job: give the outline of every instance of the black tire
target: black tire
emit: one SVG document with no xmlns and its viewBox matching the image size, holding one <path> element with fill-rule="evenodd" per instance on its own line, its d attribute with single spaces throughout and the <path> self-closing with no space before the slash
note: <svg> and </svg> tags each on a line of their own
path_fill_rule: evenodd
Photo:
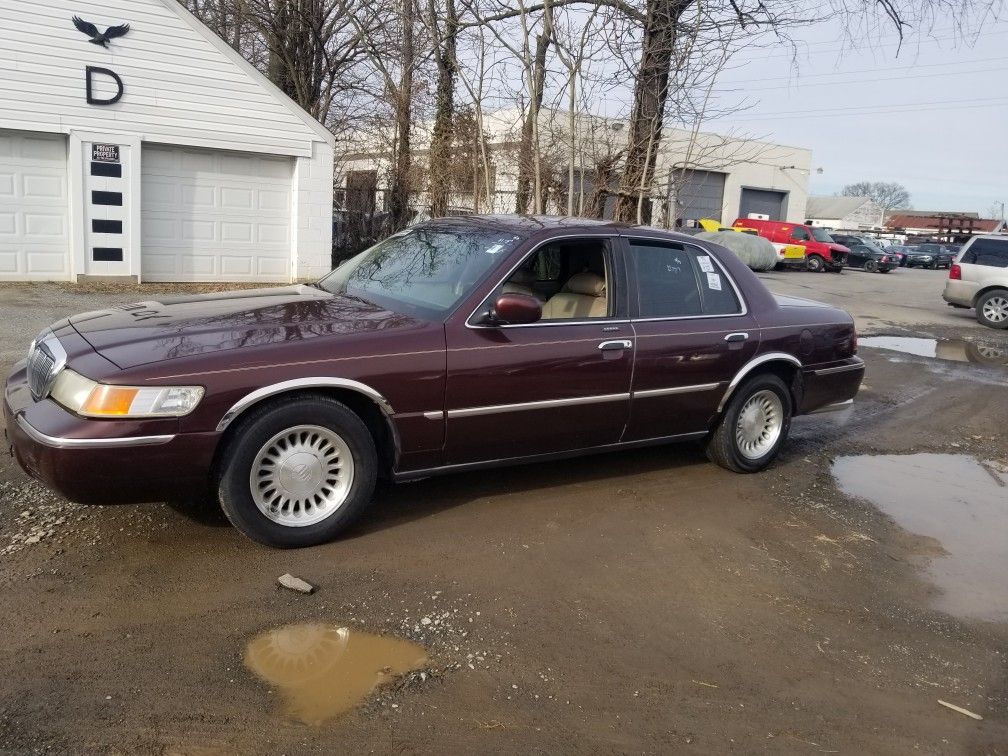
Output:
<svg viewBox="0 0 1008 756">
<path fill-rule="evenodd" d="M 976 311 L 976 319 L 980 324 L 990 328 L 1002 330 L 1008 328 L 1008 303 L 1008 289 L 993 289 L 982 294 L 977 300 L 975 305 Z M 998 313 L 1002 314 L 999 319 Z"/>
<path fill-rule="evenodd" d="M 825 260 L 819 255 L 810 255 L 806 257 L 806 270 L 810 272 L 822 272 L 825 268 Z"/>
<path fill-rule="evenodd" d="M 261 543 L 278 548 L 298 548 L 329 542 L 345 529 L 368 506 L 373 494 L 377 477 L 378 457 L 373 436 L 360 417 L 339 401 L 319 394 L 276 401 L 252 410 L 238 421 L 220 455 L 214 477 L 214 487 L 221 506 L 229 521 L 246 536 Z M 328 430 L 339 437 L 349 450 L 353 462 L 352 481 L 341 503 L 321 521 L 301 526 L 282 524 L 271 519 L 258 508 L 252 493 L 250 479 L 252 467 L 261 451 L 279 434 L 299 426 L 312 426 Z"/>
<path fill-rule="evenodd" d="M 867 272 L 872 273 L 878 272 L 879 268 L 878 263 L 874 260 L 869 260 L 865 262 L 864 268 Z"/>
<path fill-rule="evenodd" d="M 765 373 L 753 377 L 738 387 L 724 411 L 717 427 L 706 442 L 706 454 L 711 461 L 724 468 L 737 473 L 754 473 L 766 468 L 777 456 L 789 432 L 793 409 L 790 393 L 784 382 L 776 375 Z M 783 415 L 779 435 L 774 443 L 761 456 L 754 458 L 743 453 L 736 436 L 742 410 L 750 399 L 764 391 L 770 391 L 777 395 Z"/>
</svg>

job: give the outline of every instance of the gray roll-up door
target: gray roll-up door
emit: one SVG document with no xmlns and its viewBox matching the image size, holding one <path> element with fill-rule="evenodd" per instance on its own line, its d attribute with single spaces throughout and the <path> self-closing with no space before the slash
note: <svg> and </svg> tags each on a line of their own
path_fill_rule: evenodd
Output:
<svg viewBox="0 0 1008 756">
<path fill-rule="evenodd" d="M 686 226 L 693 225 L 687 222 L 705 218 L 710 218 L 723 223 L 722 212 L 725 181 L 725 174 L 711 171 L 695 170 L 677 170 L 673 180 L 675 184 L 673 188 L 676 198 L 676 219 Z"/>
<path fill-rule="evenodd" d="M 770 220 L 784 220 L 785 212 L 786 192 L 758 189 L 742 188 L 741 195 L 739 218 L 747 218 L 752 213 L 768 216 Z"/>
</svg>

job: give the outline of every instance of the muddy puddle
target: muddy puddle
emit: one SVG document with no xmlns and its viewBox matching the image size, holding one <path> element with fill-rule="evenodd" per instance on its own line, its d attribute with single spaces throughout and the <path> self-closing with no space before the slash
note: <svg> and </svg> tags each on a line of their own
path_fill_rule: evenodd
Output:
<svg viewBox="0 0 1008 756">
<path fill-rule="evenodd" d="M 423 667 L 428 658 L 422 646 L 402 639 L 372 634 L 320 622 L 289 625 L 263 632 L 246 646 L 244 664 L 258 677 L 280 693 L 283 699 L 285 711 L 291 717 L 307 724 L 318 724 L 351 710 L 380 686 L 400 676 Z"/>
<path fill-rule="evenodd" d="M 1005 368 L 1008 367 L 1008 347 L 992 344 L 978 343 L 961 339 L 941 339 L 889 336 L 859 337 L 859 346 L 898 352 L 927 358 Z"/>
<path fill-rule="evenodd" d="M 937 609 L 959 616 L 1004 622 L 1008 619 L 1008 512 L 1008 468 L 996 463 L 982 462 L 965 455 L 936 454 L 841 456 L 834 461 L 833 473 L 841 490 L 848 495 L 870 501 L 906 531 L 933 539 L 941 546 L 925 567 L 929 576 L 941 592 L 934 602 Z"/>
</svg>

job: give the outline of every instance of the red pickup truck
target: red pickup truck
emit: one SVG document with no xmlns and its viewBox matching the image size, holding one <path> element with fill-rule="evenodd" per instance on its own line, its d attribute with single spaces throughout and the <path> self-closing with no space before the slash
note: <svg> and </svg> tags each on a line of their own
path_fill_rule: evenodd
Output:
<svg viewBox="0 0 1008 756">
<path fill-rule="evenodd" d="M 739 218 L 732 224 L 735 229 L 755 229 L 759 235 L 774 243 L 797 244 L 805 247 L 806 265 L 807 271 L 818 272 L 826 270 L 840 272 L 846 263 L 846 259 L 849 252 L 848 248 L 835 242 L 825 230 L 802 224 L 779 221 Z"/>
</svg>

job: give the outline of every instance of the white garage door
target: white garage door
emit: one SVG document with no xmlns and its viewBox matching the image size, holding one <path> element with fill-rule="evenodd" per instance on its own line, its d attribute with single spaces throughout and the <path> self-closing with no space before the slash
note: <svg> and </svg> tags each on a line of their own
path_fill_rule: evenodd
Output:
<svg viewBox="0 0 1008 756">
<path fill-rule="evenodd" d="M 291 274 L 291 191 L 293 164 L 292 159 L 219 151 L 209 151 L 144 144 L 142 152 L 141 219 L 141 270 L 144 281 L 289 281 Z"/>
<path fill-rule="evenodd" d="M 0 130 L 0 280 L 67 279 L 70 270 L 67 177 L 67 149 L 65 136 Z"/>
</svg>

